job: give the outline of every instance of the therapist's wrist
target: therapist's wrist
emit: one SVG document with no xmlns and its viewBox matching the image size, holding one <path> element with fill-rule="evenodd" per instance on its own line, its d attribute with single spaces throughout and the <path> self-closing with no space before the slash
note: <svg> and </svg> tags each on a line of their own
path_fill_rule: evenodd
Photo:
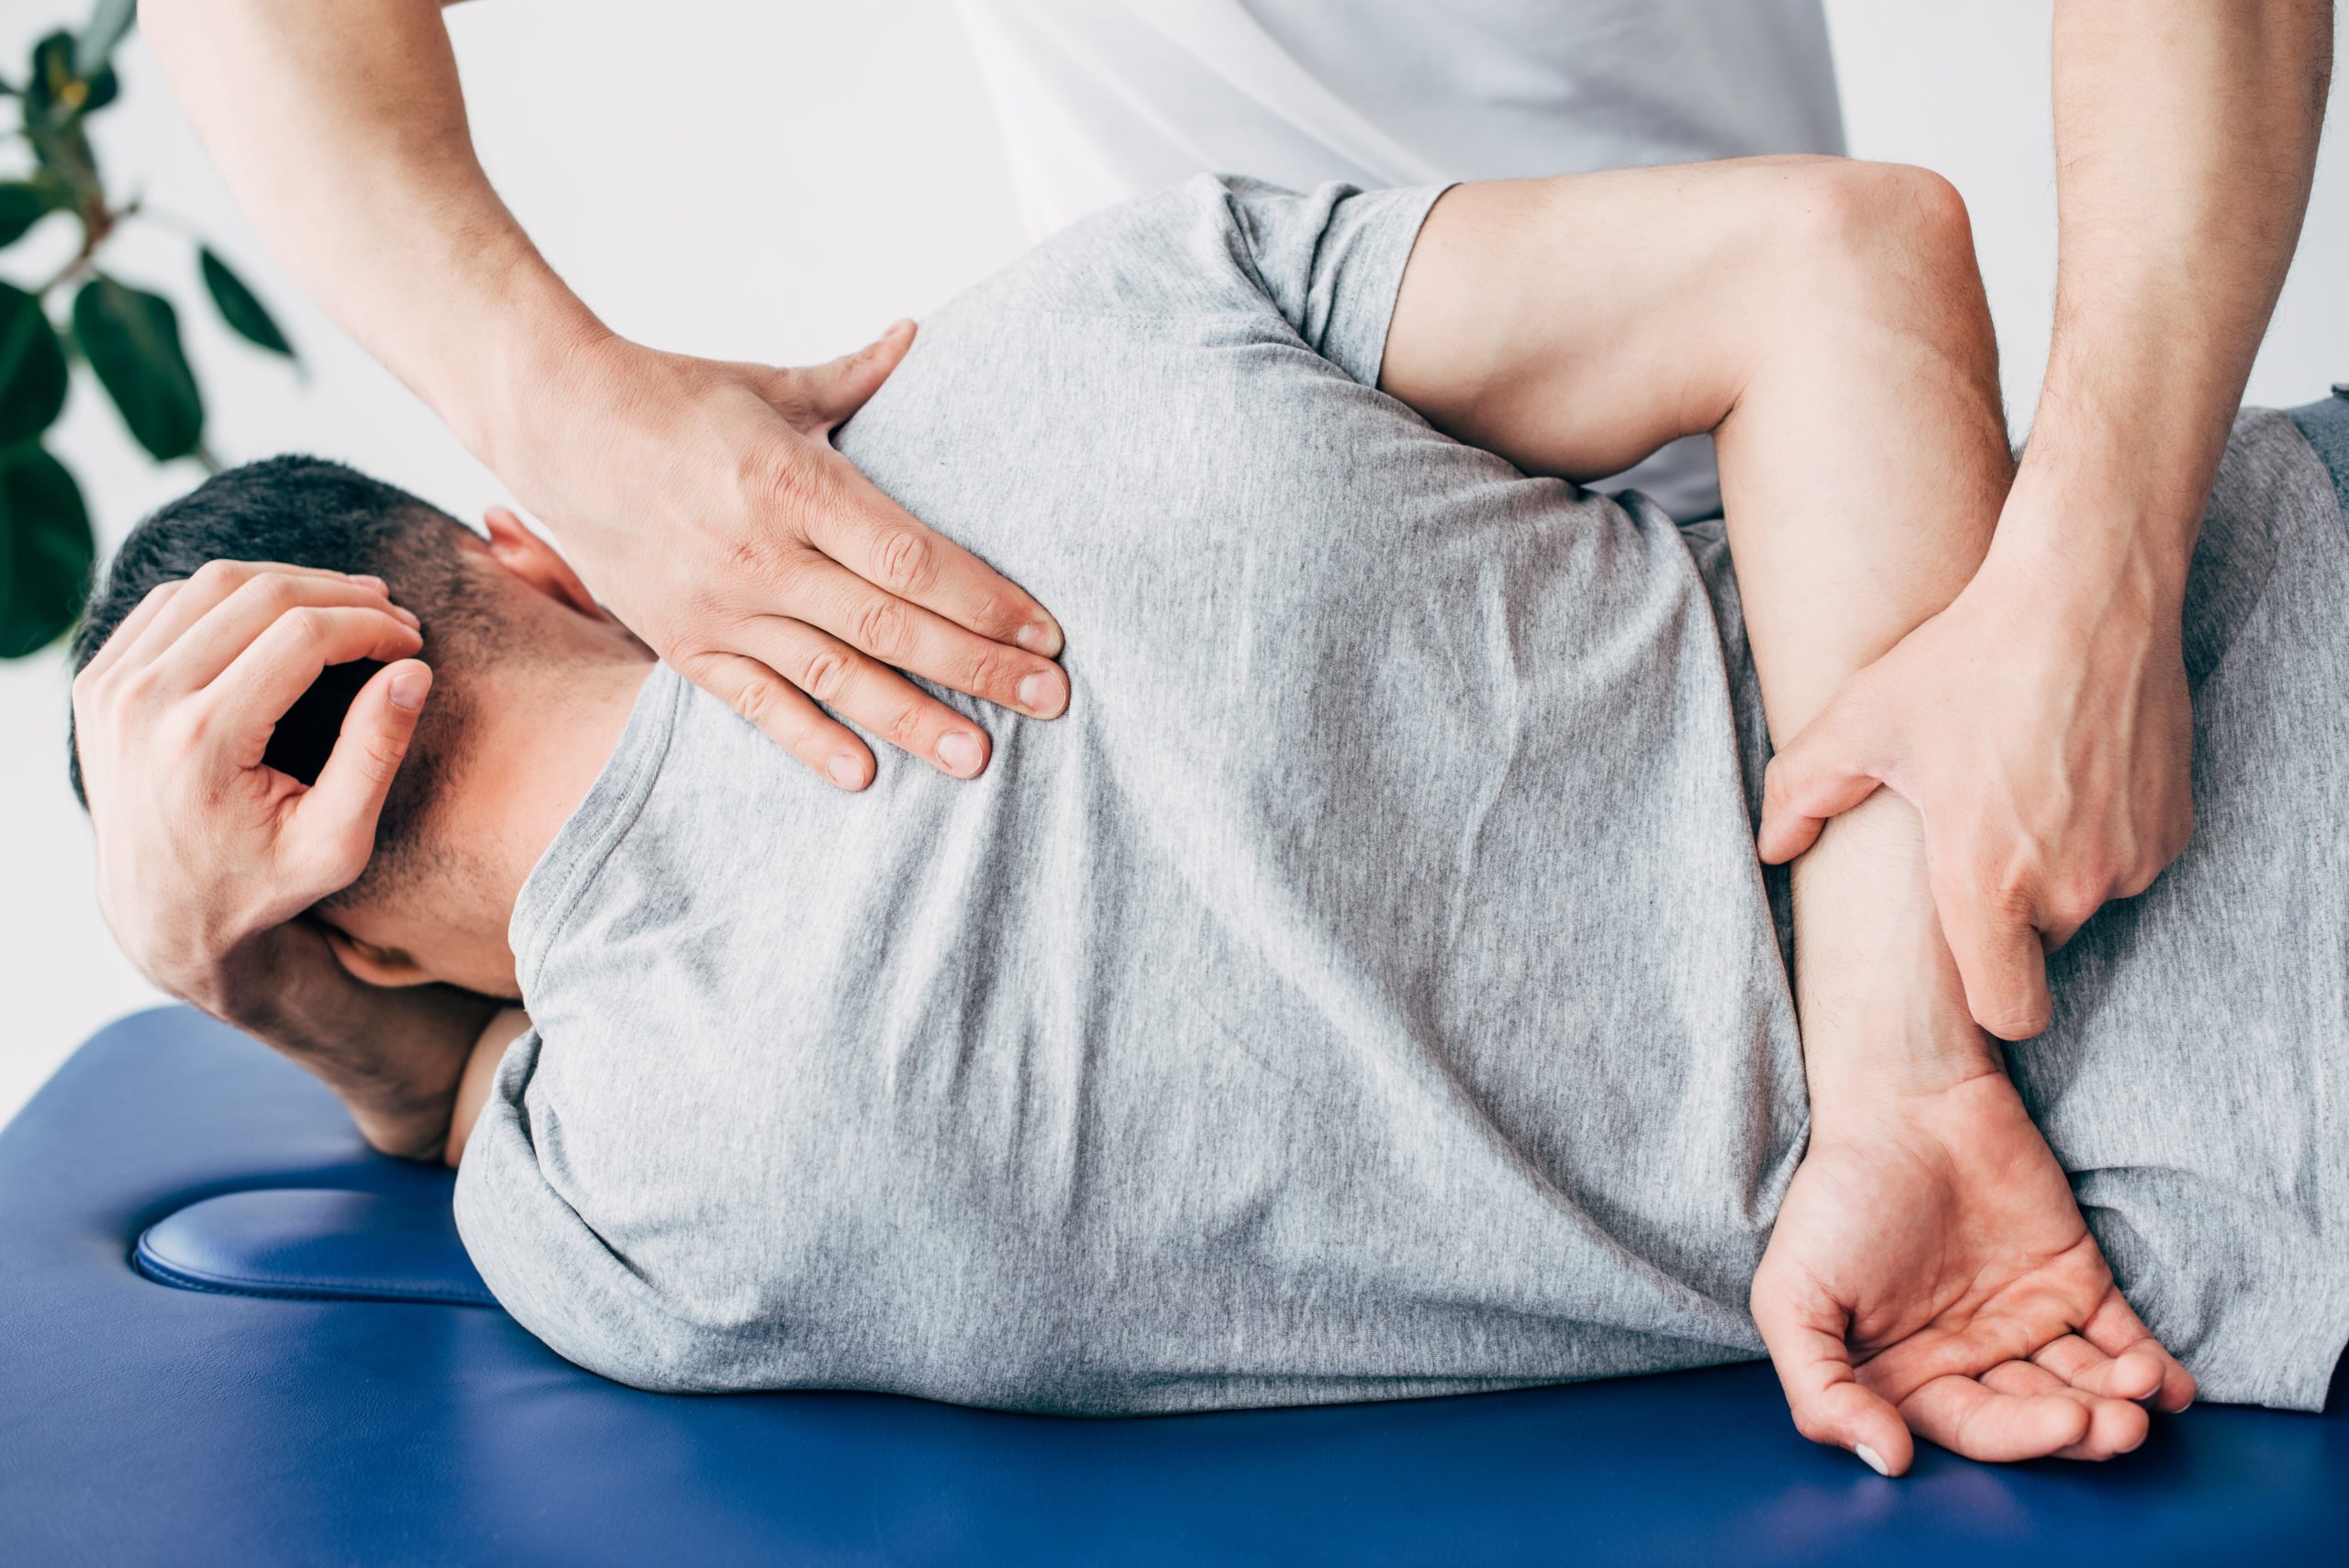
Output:
<svg viewBox="0 0 2349 1568">
<path fill-rule="evenodd" d="M 2057 337 L 2041 398 L 1993 546 L 1993 555 L 2028 555 L 2060 577 L 2065 562 L 2077 562 L 2094 579 L 2131 573 L 2180 598 L 2195 540 L 2240 400 L 2243 366 L 2221 345 L 2178 335 L 2082 323 Z"/>
<path fill-rule="evenodd" d="M 579 425 L 607 381 L 599 377 L 599 361 L 618 339 L 518 234 L 520 251 L 491 268 L 497 280 L 484 295 L 470 323 L 456 327 L 452 352 L 431 385 L 418 389 L 468 450 L 511 486 L 519 483 L 513 473 Z"/>
</svg>

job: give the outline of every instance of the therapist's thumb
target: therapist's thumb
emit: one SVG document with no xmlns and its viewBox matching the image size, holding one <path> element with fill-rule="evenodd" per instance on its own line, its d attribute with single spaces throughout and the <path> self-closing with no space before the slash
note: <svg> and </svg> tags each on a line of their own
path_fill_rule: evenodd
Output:
<svg viewBox="0 0 2349 1568">
<path fill-rule="evenodd" d="M 313 786 L 302 796 L 295 810 L 295 833 L 310 872 L 335 890 L 358 878 L 373 851 L 375 831 L 395 776 L 407 753 L 432 684 L 432 671 L 419 660 L 408 659 L 391 663 L 372 677 L 351 704 L 334 747 Z"/>
<path fill-rule="evenodd" d="M 2052 996 L 2046 974 L 2045 944 L 2027 910 L 1989 898 L 1936 867 L 1933 879 L 1936 907 L 1975 1021 L 1985 1030 L 2003 1040 L 2023 1040 L 2045 1030 L 2052 1015 Z"/>
<path fill-rule="evenodd" d="M 1876 791 L 1888 763 L 1884 745 L 1859 711 L 1840 703 L 1813 721 L 1773 758 L 1766 770 L 1758 851 L 1763 862 L 1781 864 L 1806 851 L 1818 838 L 1828 819 L 1854 808 Z"/>
<path fill-rule="evenodd" d="M 902 361 L 915 339 L 915 324 L 908 318 L 893 323 L 881 336 L 860 350 L 820 365 L 792 373 L 799 382 L 794 401 L 814 419 L 816 430 L 827 430 L 852 417 L 877 391 Z"/>
</svg>

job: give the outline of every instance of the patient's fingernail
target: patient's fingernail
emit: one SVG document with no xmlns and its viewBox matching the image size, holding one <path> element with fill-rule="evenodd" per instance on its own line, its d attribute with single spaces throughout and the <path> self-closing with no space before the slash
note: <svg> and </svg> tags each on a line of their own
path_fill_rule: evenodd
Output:
<svg viewBox="0 0 2349 1568">
<path fill-rule="evenodd" d="M 959 775 L 966 775 L 976 772 L 981 764 L 982 750 L 978 738 L 968 731 L 950 731 L 938 741 L 935 751 L 939 759 L 950 772 Z"/>
<path fill-rule="evenodd" d="M 389 699 L 395 707 L 414 711 L 422 706 L 430 683 L 429 674 L 422 671 L 407 670 L 395 676 L 390 684 Z"/>
<path fill-rule="evenodd" d="M 833 758 L 828 765 L 828 772 L 834 782 L 844 788 L 855 789 L 862 784 L 863 777 L 863 768 L 857 759 L 848 754 L 841 754 Z"/>
<path fill-rule="evenodd" d="M 1058 639 L 1055 628 L 1050 622 L 1039 621 L 1025 625 L 1015 634 L 1015 641 L 1021 649 L 1049 655 L 1055 648 Z"/>
<path fill-rule="evenodd" d="M 1062 680 L 1057 674 L 1038 671 L 1030 673 L 1019 682 L 1016 695 L 1020 706 L 1032 713 L 1042 715 L 1057 712 L 1064 704 L 1064 694 Z"/>
<path fill-rule="evenodd" d="M 1889 1476 L 1890 1473 L 1887 1464 L 1873 1448 L 1865 1444 L 1857 1444 L 1854 1451 L 1857 1457 L 1882 1476 Z"/>
</svg>

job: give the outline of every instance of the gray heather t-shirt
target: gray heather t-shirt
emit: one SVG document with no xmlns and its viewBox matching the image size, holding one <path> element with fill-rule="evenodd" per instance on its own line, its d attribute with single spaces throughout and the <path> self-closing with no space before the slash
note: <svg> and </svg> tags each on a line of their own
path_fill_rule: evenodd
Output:
<svg viewBox="0 0 2349 1568">
<path fill-rule="evenodd" d="M 1758 1353 L 1743 1298 L 1807 1128 L 1778 884 L 1757 868 L 1751 838 L 1765 737 L 1719 531 L 1539 479 L 1444 438 L 1374 387 L 1398 276 L 1433 191 L 1289 193 L 1206 178 L 1088 220 L 945 308 L 840 445 L 884 490 L 1033 591 L 1065 625 L 1071 711 L 1041 725 L 949 696 L 996 736 L 985 777 L 960 784 L 888 752 L 870 792 L 842 795 L 666 669 L 654 672 L 610 763 L 523 888 L 511 931 L 533 1028 L 508 1051 L 459 1177 L 459 1225 L 489 1285 L 520 1321 L 581 1365 L 652 1389 L 858 1386 L 991 1406 L 1102 1414 L 1408 1396 L 1688 1366 Z M 2135 1300 L 2220 1396 L 2314 1407 L 2348 1323 L 2340 1096 L 2349 873 L 2340 840 L 2348 552 L 2321 470 L 2273 417 L 2245 424 L 2202 555 L 2189 640 L 2202 692 L 2201 837 L 2154 893 L 2097 921 L 2060 962 L 2058 1023 L 2016 1068 Z"/>
</svg>

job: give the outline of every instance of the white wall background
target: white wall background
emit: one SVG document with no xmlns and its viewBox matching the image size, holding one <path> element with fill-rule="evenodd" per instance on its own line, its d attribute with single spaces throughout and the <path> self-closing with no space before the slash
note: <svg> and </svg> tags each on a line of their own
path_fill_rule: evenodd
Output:
<svg viewBox="0 0 2349 1568">
<path fill-rule="evenodd" d="M 451 13 L 482 150 L 501 189 L 558 268 L 620 330 L 675 350 L 802 363 L 852 348 L 898 315 L 922 312 L 1015 255 L 1023 241 L 985 95 L 945 0 L 840 6 L 733 0 L 508 0 Z M 125 100 L 96 122 L 96 144 L 117 183 L 189 220 L 238 264 L 271 304 L 310 364 L 308 384 L 218 328 L 201 296 L 187 243 L 161 231 L 129 237 L 109 263 L 124 276 L 176 296 L 210 412 L 211 444 L 229 462 L 299 449 L 348 460 L 464 513 L 504 499 L 497 485 L 411 396 L 301 301 L 258 248 L 176 110 L 145 47 L 133 39 L 118 61 Z M 1954 180 L 1971 202 L 2017 432 L 2027 427 L 2050 331 L 2054 239 L 2047 78 L 2048 0 L 1992 0 L 1959 8 L 1828 0 L 1854 152 L 1933 166 Z M 0 1120 L 14 1111 L 83 1037 L 155 995 L 117 954 L 94 904 L 89 834 L 66 789 L 62 748 L 67 675 L 54 654 L 0 667 Z M 2349 129 L 2336 124 L 2301 250 L 2248 391 L 2254 403 L 2305 402 L 2349 371 Z M 199 477 L 190 464 L 158 471 L 136 452 L 100 394 L 78 378 L 55 447 L 83 479 L 104 544 Z M 82 14 L 80 0 L 11 0 L 0 27 L 0 60 L 12 78 L 35 36 Z M 56 220 L 5 259 L 11 277 L 39 277 L 70 243 Z"/>
</svg>

